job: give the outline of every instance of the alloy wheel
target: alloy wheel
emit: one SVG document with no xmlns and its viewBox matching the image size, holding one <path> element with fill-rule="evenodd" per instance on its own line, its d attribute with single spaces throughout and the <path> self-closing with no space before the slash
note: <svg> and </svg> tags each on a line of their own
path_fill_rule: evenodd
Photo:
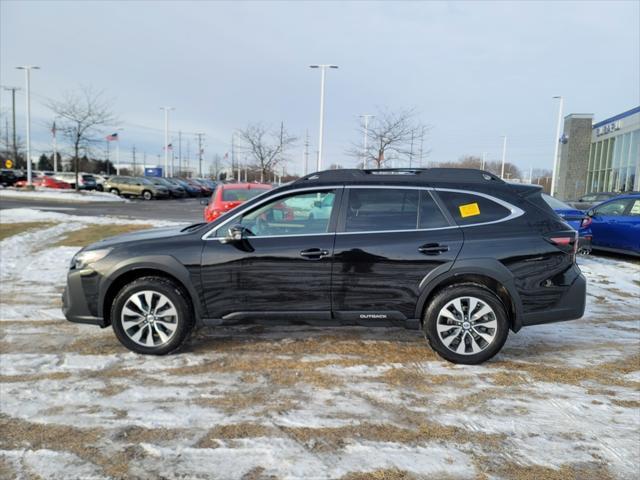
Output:
<svg viewBox="0 0 640 480">
<path fill-rule="evenodd" d="M 462 355 L 473 355 L 483 351 L 493 343 L 497 334 L 498 324 L 495 312 L 486 302 L 478 298 L 465 296 L 456 298 L 445 304 L 438 314 L 436 325 L 437 333 L 442 344 L 452 352 Z"/>
<path fill-rule="evenodd" d="M 122 328 L 127 336 L 133 341 L 140 345 L 147 347 L 155 347 L 166 344 L 175 334 L 178 324 L 178 313 L 175 306 L 168 297 L 161 293 L 153 290 L 144 290 L 133 293 L 126 301 L 121 313 L 121 320 Z"/>
</svg>

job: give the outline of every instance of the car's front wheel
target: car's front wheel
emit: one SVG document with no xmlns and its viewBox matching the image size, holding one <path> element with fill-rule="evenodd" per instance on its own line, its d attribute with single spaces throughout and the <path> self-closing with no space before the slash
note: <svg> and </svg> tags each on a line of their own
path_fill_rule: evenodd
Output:
<svg viewBox="0 0 640 480">
<path fill-rule="evenodd" d="M 120 194 L 119 190 L 115 188 L 112 188 L 108 191 L 112 194 L 116 195 L 120 195 Z"/>
<path fill-rule="evenodd" d="M 188 336 L 193 326 L 193 317 L 188 298 L 182 289 L 170 280 L 160 277 L 143 277 L 132 282 L 123 287 L 116 297 L 111 308 L 111 321 L 116 336 L 123 345 L 134 352 L 146 354 L 162 355 L 172 352 L 181 346 Z"/>
<path fill-rule="evenodd" d="M 423 324 L 423 330 L 431 346 L 440 356 L 449 361 L 462 364 L 479 364 L 491 358 L 499 352 L 507 339 L 509 328 L 508 318 L 502 301 L 489 289 L 479 284 L 467 283 L 449 286 L 437 293 L 427 308 Z"/>
<path fill-rule="evenodd" d="M 145 200 L 151 200 L 153 197 L 153 195 L 151 191 L 145 190 L 144 192 L 143 190 L 142 196 L 144 199 Z"/>
</svg>

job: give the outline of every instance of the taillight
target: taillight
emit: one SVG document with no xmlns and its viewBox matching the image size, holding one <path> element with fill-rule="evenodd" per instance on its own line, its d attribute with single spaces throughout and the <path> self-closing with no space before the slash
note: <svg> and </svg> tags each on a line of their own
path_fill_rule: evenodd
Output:
<svg viewBox="0 0 640 480">
<path fill-rule="evenodd" d="M 586 228 L 590 226 L 592 222 L 592 218 L 588 216 L 587 216 L 583 218 L 581 222 L 580 228 Z"/>
<path fill-rule="evenodd" d="M 561 250 L 572 255 L 574 262 L 575 260 L 578 248 L 578 232 L 574 231 L 572 232 L 560 232 L 547 236 L 546 240 L 556 246 Z"/>
</svg>

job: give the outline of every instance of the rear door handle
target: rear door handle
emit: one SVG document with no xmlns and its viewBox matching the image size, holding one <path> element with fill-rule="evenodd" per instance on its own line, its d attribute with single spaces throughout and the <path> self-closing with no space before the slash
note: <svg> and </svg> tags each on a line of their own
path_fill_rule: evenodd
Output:
<svg viewBox="0 0 640 480">
<path fill-rule="evenodd" d="M 329 255 L 329 251 L 324 249 L 316 248 L 310 248 L 312 249 L 302 250 L 299 255 L 305 258 L 312 260 L 316 260 L 320 259 Z"/>
<path fill-rule="evenodd" d="M 426 244 L 418 248 L 418 251 L 426 255 L 438 255 L 445 252 L 449 251 L 449 245 L 431 244 Z"/>
</svg>

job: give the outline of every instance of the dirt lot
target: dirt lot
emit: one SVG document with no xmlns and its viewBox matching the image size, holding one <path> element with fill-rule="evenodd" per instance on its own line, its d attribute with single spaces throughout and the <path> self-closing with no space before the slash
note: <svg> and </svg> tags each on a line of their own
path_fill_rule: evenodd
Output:
<svg viewBox="0 0 640 480">
<path fill-rule="evenodd" d="M 93 220 L 56 214 L 5 215 L 1 222 L 52 221 L 42 232 L 12 230 L 13 234 L 2 240 L 0 368 L 0 478 L 125 478 L 362 479 L 466 478 L 545 479 L 634 478 L 640 468 L 640 265 L 615 258 L 580 258 L 580 264 L 589 280 L 588 310 L 584 320 L 530 328 L 511 336 L 503 352 L 493 361 L 479 367 L 453 366 L 432 354 L 420 333 L 399 329 L 256 327 L 199 330 L 180 354 L 159 358 L 138 356 L 123 350 L 109 329 L 70 324 L 60 318 L 59 296 L 69 258 L 77 248 L 57 244 L 71 232 L 86 228 Z M 18 270 L 5 256 L 14 252 L 19 244 L 28 264 Z"/>
</svg>

